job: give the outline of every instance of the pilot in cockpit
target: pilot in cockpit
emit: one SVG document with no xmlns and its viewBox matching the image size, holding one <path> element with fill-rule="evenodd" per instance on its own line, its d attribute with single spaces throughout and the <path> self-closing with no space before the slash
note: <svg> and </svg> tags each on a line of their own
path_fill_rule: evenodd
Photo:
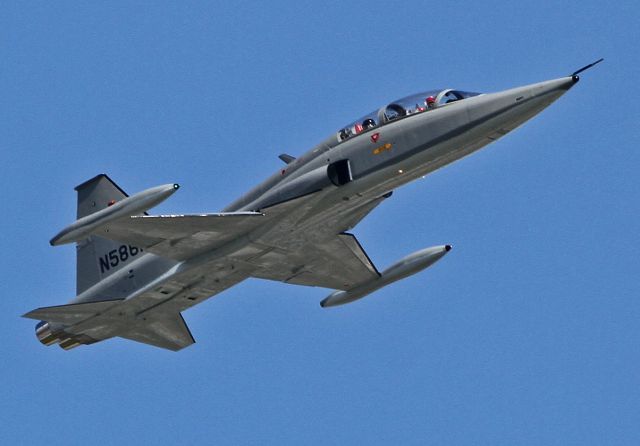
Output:
<svg viewBox="0 0 640 446">
<path fill-rule="evenodd" d="M 436 101 L 434 96 L 430 96 L 425 99 L 425 103 L 428 109 L 432 109 L 436 108 Z"/>
<path fill-rule="evenodd" d="M 375 122 L 372 118 L 367 118 L 369 119 L 365 119 L 362 124 L 363 130 L 366 130 L 375 127 L 376 123 Z"/>
</svg>

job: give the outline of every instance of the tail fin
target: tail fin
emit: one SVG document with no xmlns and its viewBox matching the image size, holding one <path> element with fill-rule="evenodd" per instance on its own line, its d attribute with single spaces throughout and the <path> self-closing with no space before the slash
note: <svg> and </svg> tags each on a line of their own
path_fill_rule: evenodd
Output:
<svg viewBox="0 0 640 446">
<path fill-rule="evenodd" d="M 78 192 L 77 211 L 77 219 L 87 216 L 103 209 L 128 196 L 124 190 L 123 190 L 105 174 L 100 174 L 74 188 Z"/>
<path fill-rule="evenodd" d="M 93 285 L 122 268 L 124 262 L 115 262 L 109 257 L 110 253 L 120 255 L 119 250 L 127 250 L 127 256 L 134 256 L 140 251 L 138 248 L 126 246 L 116 242 L 96 236 L 92 236 L 76 244 L 77 254 L 77 268 L 76 272 L 77 294 L 81 293 Z M 81 218 L 99 211 L 128 196 L 122 189 L 105 174 L 100 174 L 76 187 L 77 195 L 77 219 Z"/>
</svg>

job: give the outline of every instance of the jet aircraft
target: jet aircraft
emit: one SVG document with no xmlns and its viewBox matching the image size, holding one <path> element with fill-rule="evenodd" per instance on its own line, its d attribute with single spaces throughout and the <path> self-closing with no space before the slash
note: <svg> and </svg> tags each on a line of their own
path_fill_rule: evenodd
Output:
<svg viewBox="0 0 640 446">
<path fill-rule="evenodd" d="M 77 244 L 77 296 L 67 305 L 37 308 L 23 316 L 41 321 L 36 326 L 36 336 L 45 345 L 57 344 L 65 350 L 115 337 L 120 337 L 175 351 L 195 343 L 181 312 L 250 277 L 337 290 L 320 302 L 323 308 L 349 303 L 395 281 L 425 269 L 446 255 L 452 247 L 448 244 L 422 249 L 404 258 L 380 273 L 350 230 L 399 187 L 474 152 L 500 138 L 543 110 L 579 82 L 578 73 L 600 62 L 602 58 L 568 76 L 489 94 L 482 94 L 452 89 L 436 89 L 396 100 L 338 130 L 302 156 L 279 155 L 285 165 L 265 181 L 217 213 L 190 215 L 149 215 L 145 212 L 178 191 L 177 183 L 160 186 L 129 196 L 104 173 L 77 186 L 77 219 L 51 239 L 51 245 Z"/>
</svg>

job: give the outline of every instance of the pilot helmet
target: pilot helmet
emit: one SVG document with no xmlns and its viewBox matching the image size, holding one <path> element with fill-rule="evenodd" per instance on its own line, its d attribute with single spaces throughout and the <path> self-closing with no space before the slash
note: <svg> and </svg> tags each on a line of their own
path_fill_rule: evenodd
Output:
<svg viewBox="0 0 640 446">
<path fill-rule="evenodd" d="M 372 127 L 373 127 L 376 125 L 374 120 L 372 118 L 368 118 L 364 120 L 362 126 L 366 129 Z"/>
<path fill-rule="evenodd" d="M 428 105 L 432 105 L 435 104 L 435 98 L 434 96 L 430 96 L 426 98 L 426 102 Z"/>
</svg>

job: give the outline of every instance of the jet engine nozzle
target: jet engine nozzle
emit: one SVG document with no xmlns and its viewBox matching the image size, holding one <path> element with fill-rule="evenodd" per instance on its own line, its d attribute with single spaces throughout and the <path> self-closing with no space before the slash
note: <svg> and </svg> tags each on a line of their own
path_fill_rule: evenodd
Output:
<svg viewBox="0 0 640 446">
<path fill-rule="evenodd" d="M 356 286 L 349 290 L 342 290 L 336 291 L 320 302 L 321 307 L 329 307 L 341 305 L 355 301 L 385 286 L 419 272 L 429 267 L 446 255 L 453 248 L 450 244 L 421 249 L 403 258 L 381 273 L 380 277 Z"/>
<path fill-rule="evenodd" d="M 46 321 L 40 321 L 36 326 L 36 335 L 38 339 L 43 345 L 48 346 L 58 343 L 60 347 L 66 350 L 82 345 L 89 345 L 98 341 L 86 335 L 77 335 L 66 332 L 60 328 L 56 328 Z"/>
<path fill-rule="evenodd" d="M 42 344 L 47 346 L 51 345 L 59 339 L 52 333 L 51 327 L 49 323 L 45 321 L 40 321 L 36 326 L 36 335 L 38 339 Z"/>
</svg>

